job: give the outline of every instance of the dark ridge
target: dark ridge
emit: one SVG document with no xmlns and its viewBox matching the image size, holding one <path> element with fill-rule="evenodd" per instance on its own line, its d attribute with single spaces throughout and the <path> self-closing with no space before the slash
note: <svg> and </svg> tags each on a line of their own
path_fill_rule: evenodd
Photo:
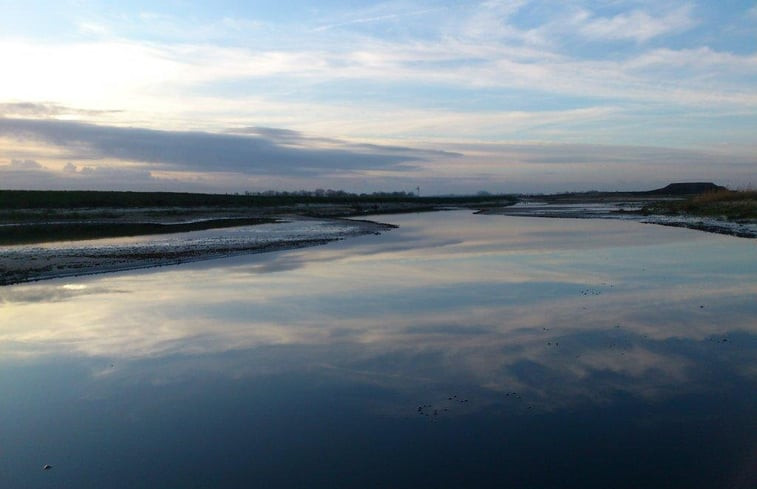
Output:
<svg viewBox="0 0 757 489">
<path fill-rule="evenodd" d="M 672 183 L 662 188 L 649 191 L 643 193 L 650 195 L 691 195 L 700 194 L 708 192 L 727 190 L 725 187 L 717 185 L 711 182 L 683 182 L 681 183 Z"/>
<path fill-rule="evenodd" d="M 302 204 L 338 204 L 343 205 L 385 203 L 407 203 L 431 205 L 455 205 L 509 201 L 512 205 L 516 199 L 511 196 L 502 195 L 494 196 L 435 196 L 422 197 L 402 192 L 396 192 L 383 194 L 351 194 L 344 192 L 335 192 L 331 195 L 304 195 L 295 193 L 261 194 L 212 194 L 156 192 L 92 191 L 48 191 L 0 190 L 0 210 L 21 209 L 131 208 L 204 207 L 216 208 L 227 207 L 253 208 L 275 206 L 290 206 Z"/>
<path fill-rule="evenodd" d="M 211 219 L 193 222 L 167 224 L 138 222 L 115 223 L 107 222 L 44 223 L 0 226 L 0 245 L 10 245 L 29 244 L 59 241 L 70 241 L 132 236 L 179 233 L 229 227 L 255 225 L 276 222 L 275 219 L 263 218 L 229 218 L 227 219 Z"/>
</svg>

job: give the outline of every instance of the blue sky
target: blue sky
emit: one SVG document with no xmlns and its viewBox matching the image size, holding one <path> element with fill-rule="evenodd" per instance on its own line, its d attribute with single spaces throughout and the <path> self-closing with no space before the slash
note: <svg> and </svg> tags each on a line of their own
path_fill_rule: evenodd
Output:
<svg viewBox="0 0 757 489">
<path fill-rule="evenodd" d="M 228 191 L 329 187 L 356 191 L 424 189 L 427 193 L 468 192 L 482 190 L 512 192 L 651 188 L 680 180 L 710 180 L 736 188 L 754 185 L 757 168 L 757 4 L 753 1 L 716 2 L 617 0 L 567 2 L 539 0 L 469 2 L 451 1 L 328 2 L 244 1 L 0 1 L 0 187 Z"/>
</svg>

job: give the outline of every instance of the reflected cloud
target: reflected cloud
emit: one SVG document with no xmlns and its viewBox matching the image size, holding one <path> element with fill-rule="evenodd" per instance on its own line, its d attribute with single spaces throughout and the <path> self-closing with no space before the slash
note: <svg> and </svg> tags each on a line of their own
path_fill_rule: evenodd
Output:
<svg viewBox="0 0 757 489">
<path fill-rule="evenodd" d="M 165 383 L 207 369 L 239 377 L 265 375 L 280 371 L 318 372 L 409 394 L 419 390 L 440 395 L 450 385 L 466 385 L 478 396 L 479 406 L 516 391 L 535 409 L 550 410 L 581 402 L 605 403 L 621 395 L 653 399 L 706 389 L 711 377 L 701 365 L 707 364 L 735 376 L 754 380 L 757 338 L 754 246 L 741 240 L 705 235 L 690 240 L 690 232 L 617 222 L 488 217 L 454 212 L 378 218 L 401 225 L 394 232 L 311 248 L 167 269 L 74 279 L 58 285 L 40 284 L 0 288 L 0 312 L 4 320 L 0 335 L 0 357 L 5 364 L 62 355 L 126 363 L 130 367 L 111 374 L 106 367 L 92 374 L 101 379 L 134 374 L 141 364 L 165 364 L 165 371 L 140 374 Z"/>
<path fill-rule="evenodd" d="M 92 286 L 79 283 L 68 283 L 61 285 L 52 285 L 47 284 L 22 285 L 8 286 L 0 287 L 0 305 L 27 304 L 41 304 L 61 302 L 67 301 L 77 297 L 104 294 L 126 294 L 130 291 L 115 288 L 104 285 L 98 285 Z"/>
</svg>

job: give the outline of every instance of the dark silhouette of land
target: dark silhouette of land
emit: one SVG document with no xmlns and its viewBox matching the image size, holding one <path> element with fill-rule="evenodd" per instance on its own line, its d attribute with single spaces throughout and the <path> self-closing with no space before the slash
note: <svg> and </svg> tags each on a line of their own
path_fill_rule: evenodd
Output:
<svg viewBox="0 0 757 489">
<path fill-rule="evenodd" d="M 75 245 L 39 247 L 23 246 L 7 247 L 0 257 L 0 285 L 58 277 L 174 264 L 240 254 L 257 253 L 317 245 L 349 236 L 381 233 L 392 229 L 391 225 L 345 218 L 360 216 L 466 208 L 482 213 L 532 217 L 621 218 L 752 238 L 757 237 L 757 191 L 734 192 L 710 183 L 673 183 L 657 190 L 634 192 L 589 192 L 531 196 L 527 195 L 419 196 L 403 192 L 357 195 L 339 191 L 289 192 L 238 195 L 149 192 L 25 191 L 0 190 L 0 246 L 27 245 L 36 243 L 179 233 L 230 227 L 280 223 L 293 220 L 340 221 L 337 232 L 318 231 L 311 235 L 294 234 L 262 239 L 255 232 L 240 240 L 208 239 L 199 242 L 181 238 L 151 237 L 139 247 L 124 243 L 91 242 Z"/>
<path fill-rule="evenodd" d="M 543 201 L 556 203 L 583 202 L 628 201 L 641 201 L 677 199 L 683 199 L 706 193 L 728 191 L 726 187 L 720 186 L 710 182 L 682 182 L 669 184 L 661 188 L 645 191 L 599 191 L 571 192 L 542 195 L 528 195 L 529 198 L 538 198 Z"/>
<path fill-rule="evenodd" d="M 728 190 L 725 187 L 717 185 L 711 182 L 687 182 L 683 183 L 672 183 L 662 188 L 646 192 L 647 195 L 669 195 L 667 196 L 678 195 L 687 196 L 701 194 L 711 192 L 716 192 Z"/>
<path fill-rule="evenodd" d="M 34 191 L 0 190 L 0 245 L 8 245 L 173 233 L 274 222 L 278 219 L 290 215 L 324 218 L 340 218 L 392 213 L 431 211 L 453 207 L 500 207 L 514 204 L 518 200 L 510 195 L 444 196 L 421 197 L 403 192 L 364 194 L 350 194 L 342 191 L 286 192 L 268 192 L 260 194 L 213 194 L 150 192 L 65 191 Z"/>
<path fill-rule="evenodd" d="M 734 192 L 710 182 L 671 183 L 660 189 L 632 192 L 577 192 L 546 195 L 523 195 L 421 196 L 405 192 L 388 192 L 368 194 L 355 194 L 332 190 L 222 194 L 154 192 L 82 191 L 42 191 L 0 190 L 0 245 L 7 245 L 172 233 L 274 222 L 283 216 L 292 215 L 306 217 L 341 218 L 380 214 L 432 211 L 449 208 L 469 208 L 479 212 L 496 213 L 518 202 L 536 199 L 551 205 L 569 204 L 636 203 L 637 209 L 620 208 L 615 212 L 668 216 L 677 215 L 706 217 L 737 221 L 752 221 L 757 218 L 755 191 Z"/>
</svg>

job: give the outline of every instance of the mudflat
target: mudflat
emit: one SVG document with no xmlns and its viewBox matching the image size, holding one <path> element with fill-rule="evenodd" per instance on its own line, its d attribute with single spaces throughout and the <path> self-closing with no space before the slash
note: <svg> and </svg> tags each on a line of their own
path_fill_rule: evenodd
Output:
<svg viewBox="0 0 757 489">
<path fill-rule="evenodd" d="M 172 234 L 159 234 L 65 241 L 52 237 L 50 242 L 0 247 L 0 285 L 71 276 L 177 264 L 250 253 L 259 253 L 324 244 L 328 242 L 366 234 L 379 234 L 395 226 L 368 221 L 332 218 L 322 219 L 291 216 L 287 218 L 271 219 L 252 225 L 241 225 L 233 220 L 229 220 L 230 226 L 210 228 Z"/>
</svg>

